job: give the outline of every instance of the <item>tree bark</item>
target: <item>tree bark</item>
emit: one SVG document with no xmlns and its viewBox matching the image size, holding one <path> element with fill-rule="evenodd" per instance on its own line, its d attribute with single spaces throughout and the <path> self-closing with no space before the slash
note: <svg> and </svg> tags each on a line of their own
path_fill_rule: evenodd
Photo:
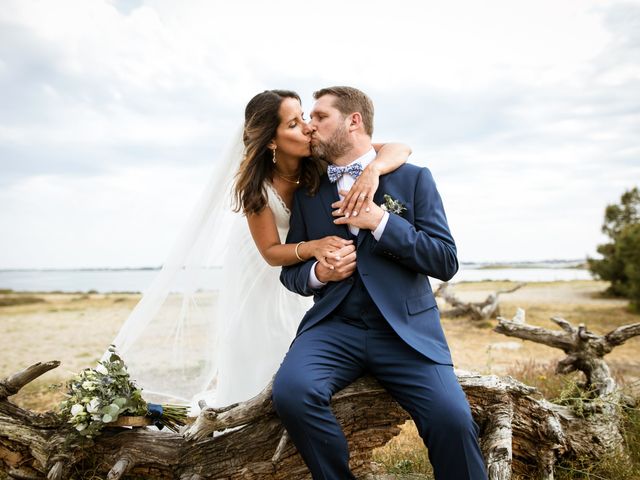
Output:
<svg viewBox="0 0 640 480">
<path fill-rule="evenodd" d="M 72 472 L 94 472 L 112 479 L 125 478 L 128 474 L 157 479 L 173 478 L 182 480 L 227 479 L 296 479 L 311 478 L 295 448 L 283 433 L 283 428 L 272 408 L 269 387 L 254 399 L 222 409 L 205 409 L 192 426 L 187 437 L 148 428 L 108 428 L 89 445 L 77 448 L 77 444 L 64 445 L 72 430 L 54 412 L 39 414 L 20 408 L 7 398 L 38 375 L 58 365 L 58 361 L 34 365 L 0 383 L 0 452 L 1 468 L 12 478 L 49 479 L 68 478 Z M 457 371 L 458 378 L 469 400 L 474 417 L 481 430 L 481 443 L 491 480 L 508 480 L 513 472 L 547 472 L 544 478 L 552 478 L 553 464 L 559 457 L 578 456 L 596 459 L 604 452 L 621 447 L 619 426 L 605 415 L 597 413 L 587 418 L 577 416 L 569 407 L 553 404 L 541 398 L 536 390 L 509 377 L 485 376 Z M 371 478 L 372 449 L 386 444 L 398 432 L 408 416 L 373 378 L 363 377 L 334 396 L 332 406 L 350 444 L 352 469 L 358 478 Z M 211 437 L 207 432 L 239 427 Z"/>
</svg>

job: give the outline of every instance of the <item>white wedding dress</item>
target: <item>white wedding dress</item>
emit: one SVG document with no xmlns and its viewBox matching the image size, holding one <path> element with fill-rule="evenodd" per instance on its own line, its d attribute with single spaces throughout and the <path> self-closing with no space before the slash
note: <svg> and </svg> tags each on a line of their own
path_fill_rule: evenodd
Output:
<svg viewBox="0 0 640 480">
<path fill-rule="evenodd" d="M 225 284 L 221 291 L 221 304 L 220 315 L 231 320 L 223 322 L 224 327 L 220 332 L 217 384 L 215 399 L 215 404 L 222 406 L 248 399 L 260 392 L 276 372 L 295 335 L 298 326 L 305 312 L 311 305 L 310 298 L 297 295 L 285 289 L 279 280 L 280 268 L 270 267 L 260 255 L 250 234 L 246 221 L 238 222 L 231 236 L 236 247 L 230 254 L 237 258 L 225 266 L 223 273 Z M 268 181 L 265 185 L 268 196 L 268 206 L 274 215 L 281 243 L 285 243 L 289 227 L 290 212 L 272 185 Z"/>
<path fill-rule="evenodd" d="M 311 304 L 311 299 L 288 292 L 279 281 L 280 267 L 270 267 L 258 252 L 244 216 L 232 212 L 230 204 L 233 179 L 244 153 L 239 131 L 233 144 L 222 159 L 180 234 L 161 270 L 122 326 L 113 343 L 126 364 L 131 377 L 143 391 L 143 397 L 149 402 L 191 404 L 191 415 L 197 414 L 197 401 L 204 399 L 209 406 L 224 406 L 251 398 L 267 385 L 277 370 L 293 339 L 300 321 Z M 272 185 L 265 182 L 268 206 L 273 213 L 281 242 L 285 242 L 289 226 L 290 212 Z"/>
</svg>

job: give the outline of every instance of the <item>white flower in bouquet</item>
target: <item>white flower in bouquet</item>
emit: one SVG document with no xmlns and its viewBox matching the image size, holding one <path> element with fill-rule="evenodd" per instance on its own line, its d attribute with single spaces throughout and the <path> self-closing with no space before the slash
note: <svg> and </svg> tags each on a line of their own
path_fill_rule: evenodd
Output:
<svg viewBox="0 0 640 480">
<path fill-rule="evenodd" d="M 100 400 L 96 397 L 94 397 L 88 404 L 86 408 L 87 412 L 92 414 L 97 413 L 100 405 Z"/>
<path fill-rule="evenodd" d="M 96 384 L 92 381 L 84 381 L 82 384 L 82 388 L 88 391 L 94 391 L 96 388 Z"/>
<path fill-rule="evenodd" d="M 80 404 L 74 404 L 71 408 L 71 415 L 74 417 L 78 415 L 83 412 L 84 412 L 84 406 Z"/>
</svg>

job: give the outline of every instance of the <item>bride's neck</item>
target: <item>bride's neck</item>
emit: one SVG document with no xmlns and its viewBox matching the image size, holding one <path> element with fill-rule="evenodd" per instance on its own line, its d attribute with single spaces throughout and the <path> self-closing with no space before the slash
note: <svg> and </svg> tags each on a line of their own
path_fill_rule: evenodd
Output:
<svg viewBox="0 0 640 480">
<path fill-rule="evenodd" d="M 277 157 L 277 161 L 274 167 L 277 172 L 283 175 L 294 175 L 299 173 L 301 166 L 302 157 L 294 157 L 282 155 Z"/>
</svg>

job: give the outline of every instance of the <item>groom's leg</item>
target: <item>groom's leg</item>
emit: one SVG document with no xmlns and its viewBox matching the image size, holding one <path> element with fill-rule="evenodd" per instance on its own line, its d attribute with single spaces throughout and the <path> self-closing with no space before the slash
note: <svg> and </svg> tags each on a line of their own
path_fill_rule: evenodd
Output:
<svg viewBox="0 0 640 480">
<path fill-rule="evenodd" d="M 365 343 L 364 330 L 335 318 L 328 318 L 299 336 L 292 345 L 275 377 L 273 387 L 273 401 L 275 409 L 315 480 L 342 480 L 355 478 L 349 469 L 349 455 L 346 439 L 330 407 L 331 398 L 333 394 L 351 383 L 363 373 L 363 362 Z"/>
<path fill-rule="evenodd" d="M 434 363 L 410 347 L 394 332 L 390 330 L 369 330 L 370 340 L 367 360 L 372 373 L 404 409 L 408 411 L 415 422 L 419 433 L 427 447 L 436 480 L 483 480 L 487 478 L 483 457 L 478 444 L 478 428 L 472 417 L 468 402 L 451 366 Z"/>
</svg>

